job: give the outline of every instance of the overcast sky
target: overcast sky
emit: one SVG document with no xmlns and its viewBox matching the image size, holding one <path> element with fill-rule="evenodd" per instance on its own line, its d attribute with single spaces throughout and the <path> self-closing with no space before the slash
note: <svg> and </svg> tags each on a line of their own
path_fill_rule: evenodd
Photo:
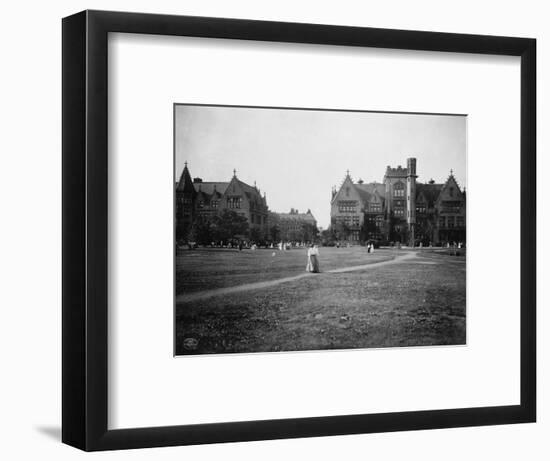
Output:
<svg viewBox="0 0 550 461">
<path fill-rule="evenodd" d="M 291 207 L 304 212 L 309 208 L 324 229 L 330 223 L 330 203 L 332 186 L 340 186 L 348 168 L 354 181 L 360 178 L 367 182 L 382 181 L 386 166 L 406 166 L 407 157 L 416 157 L 418 181 L 427 182 L 432 178 L 437 182 L 445 182 L 451 168 L 460 186 L 466 186 L 466 117 L 453 115 L 428 115 L 385 113 L 300 110 L 177 105 L 175 113 L 175 150 L 176 176 L 178 180 L 186 160 L 192 177 L 200 177 L 205 181 L 230 181 L 235 167 L 239 179 L 251 185 L 256 181 L 261 191 L 267 193 L 267 203 L 271 211 L 288 212 Z"/>
</svg>

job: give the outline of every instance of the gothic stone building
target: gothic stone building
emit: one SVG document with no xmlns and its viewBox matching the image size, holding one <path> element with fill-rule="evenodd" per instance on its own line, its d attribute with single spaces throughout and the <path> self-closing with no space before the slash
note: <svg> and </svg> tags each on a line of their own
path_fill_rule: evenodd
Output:
<svg viewBox="0 0 550 461">
<path fill-rule="evenodd" d="M 276 229 L 276 237 L 272 231 L 271 239 L 276 240 L 300 242 L 310 242 L 315 239 L 317 230 L 317 221 L 309 209 L 304 213 L 300 213 L 298 209 L 291 208 L 290 213 L 269 212 L 269 228 L 271 231 L 275 225 Z"/>
<path fill-rule="evenodd" d="M 448 242 L 466 242 L 466 192 L 461 190 L 452 172 L 444 183 L 436 183 L 432 179 L 427 183 L 416 182 L 416 158 L 408 158 L 406 169 L 399 166 L 395 168 L 387 167 L 382 183 L 373 182 L 368 184 L 360 180 L 354 184 L 348 172 L 339 190 L 333 187 L 331 205 L 331 224 L 340 234 L 340 238 L 353 242 L 372 240 L 401 242 L 411 244 L 436 244 Z"/>
<path fill-rule="evenodd" d="M 178 240 L 185 239 L 193 222 L 198 216 L 211 217 L 226 210 L 231 210 L 246 218 L 249 225 L 250 233 L 254 233 L 264 240 L 267 235 L 267 221 L 268 209 L 265 192 L 262 196 L 256 185 L 251 186 L 238 179 L 235 170 L 230 182 L 207 182 L 197 177 L 192 179 L 186 162 L 179 180 L 176 184 L 176 236 Z M 242 237 L 249 238 L 250 235 Z"/>
</svg>

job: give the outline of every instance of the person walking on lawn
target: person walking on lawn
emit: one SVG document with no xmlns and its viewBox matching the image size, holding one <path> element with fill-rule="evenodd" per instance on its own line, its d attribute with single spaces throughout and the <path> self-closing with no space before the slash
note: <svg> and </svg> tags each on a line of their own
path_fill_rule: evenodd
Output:
<svg viewBox="0 0 550 461">
<path fill-rule="evenodd" d="M 319 264 L 319 251 L 317 245 L 311 244 L 307 252 L 307 260 L 306 271 L 314 273 L 320 273 Z"/>
</svg>

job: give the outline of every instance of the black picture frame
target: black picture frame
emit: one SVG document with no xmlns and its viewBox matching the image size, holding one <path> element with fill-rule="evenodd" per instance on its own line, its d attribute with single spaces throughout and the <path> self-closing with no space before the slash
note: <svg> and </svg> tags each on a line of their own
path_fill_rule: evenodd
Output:
<svg viewBox="0 0 550 461">
<path fill-rule="evenodd" d="M 84 11 L 62 19 L 62 108 L 63 244 L 62 333 L 62 439 L 64 443 L 88 451 L 350 434 L 534 422 L 536 418 L 536 39 L 305 24 L 198 17 L 96 11 Z M 108 430 L 108 250 L 107 124 L 108 118 L 107 89 L 107 48 L 109 32 L 182 36 L 416 50 L 520 56 L 521 60 L 521 314 L 521 364 L 520 405 L 286 419 Z"/>
</svg>

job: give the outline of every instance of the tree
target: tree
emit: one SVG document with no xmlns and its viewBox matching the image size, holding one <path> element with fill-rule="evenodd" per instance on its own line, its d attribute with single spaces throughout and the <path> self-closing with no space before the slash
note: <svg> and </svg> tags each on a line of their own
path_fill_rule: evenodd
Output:
<svg viewBox="0 0 550 461">
<path fill-rule="evenodd" d="M 322 245 L 327 246 L 332 246 L 334 245 L 336 240 L 336 236 L 333 228 L 332 226 L 327 229 L 323 230 L 320 235 L 321 239 Z"/>
<path fill-rule="evenodd" d="M 196 243 L 197 236 L 198 234 L 196 226 L 195 226 L 193 222 L 186 230 L 185 235 L 187 242 L 191 242 Z"/>
<path fill-rule="evenodd" d="M 301 232 L 303 241 L 310 242 L 314 241 L 317 237 L 319 233 L 317 226 L 311 223 L 303 223 L 302 226 L 302 232 Z"/>
<path fill-rule="evenodd" d="M 261 230 L 257 227 L 254 227 L 250 229 L 250 238 L 253 242 L 257 243 L 261 241 L 262 239 L 262 234 Z"/>
<path fill-rule="evenodd" d="M 217 241 L 225 241 L 236 238 L 240 238 L 248 234 L 249 228 L 248 220 L 243 216 L 231 210 L 225 210 L 220 214 L 215 216 L 212 221 L 210 229 L 213 238 Z"/>
<path fill-rule="evenodd" d="M 212 220 L 207 216 L 198 215 L 195 219 L 190 228 L 188 235 L 188 241 L 194 241 L 199 244 L 203 245 L 210 244 L 212 240 L 212 233 L 211 228 Z"/>
<path fill-rule="evenodd" d="M 341 221 L 336 221 L 332 227 L 333 227 L 335 235 L 337 240 L 347 240 L 348 237 L 350 233 L 350 229 L 348 225 Z"/>
<path fill-rule="evenodd" d="M 434 219 L 426 218 L 418 218 L 417 216 L 417 221 L 415 231 L 415 237 L 416 241 L 421 242 L 426 245 L 433 241 L 433 236 L 435 228 Z"/>
<path fill-rule="evenodd" d="M 276 223 L 269 228 L 269 237 L 272 241 L 276 242 L 280 241 L 281 236 L 281 232 L 280 228 Z"/>
</svg>

